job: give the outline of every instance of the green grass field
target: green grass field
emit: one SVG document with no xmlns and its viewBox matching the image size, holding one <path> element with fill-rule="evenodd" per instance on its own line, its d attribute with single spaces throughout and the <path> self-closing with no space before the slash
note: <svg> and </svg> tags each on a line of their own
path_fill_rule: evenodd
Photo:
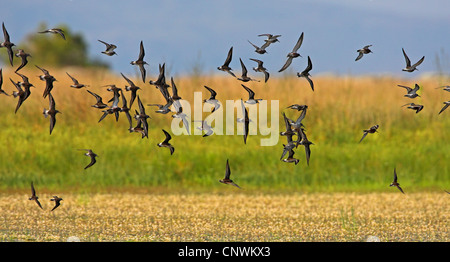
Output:
<svg viewBox="0 0 450 262">
<path fill-rule="evenodd" d="M 260 146 L 261 135 L 250 136 L 245 146 L 242 136 L 173 136 L 171 142 L 176 148 L 174 155 L 170 156 L 168 149 L 155 146 L 165 138 L 161 129 L 170 130 L 172 116 L 154 113 L 155 107 L 145 107 L 149 116 L 149 138 L 141 139 L 140 134 L 128 132 L 128 124 L 123 114 L 117 123 L 111 115 L 98 124 L 102 112 L 90 107 L 96 100 L 84 90 L 69 88 L 71 82 L 65 71 L 91 86 L 87 89 L 104 96 L 104 102 L 113 96 L 102 85 L 115 84 L 122 89 L 126 83 L 122 77 L 103 71 L 85 71 L 70 67 L 66 71 L 49 69 L 58 81 L 53 90 L 57 109 L 63 113 L 58 115 L 54 132 L 49 136 L 49 120 L 42 115 L 43 108 L 48 108 L 48 100 L 41 97 L 45 84 L 36 76 L 40 73 L 38 69 L 23 72 L 35 86 L 30 97 L 14 115 L 17 99 L 1 95 L 0 191 L 28 191 L 31 181 L 42 190 L 64 190 L 76 192 L 100 192 L 113 190 L 126 191 L 131 190 L 184 192 L 188 191 L 213 192 L 221 191 L 225 185 L 218 182 L 225 175 L 225 163 L 229 158 L 233 180 L 246 191 L 289 192 L 319 192 L 340 191 L 389 192 L 397 189 L 388 187 L 393 178 L 393 169 L 397 169 L 399 180 L 405 192 L 450 190 L 449 146 L 450 136 L 450 111 L 438 113 L 444 102 L 449 100 L 450 93 L 435 88 L 446 83 L 444 79 L 395 79 L 387 77 L 315 77 L 316 92 L 312 92 L 306 81 L 294 77 L 274 78 L 267 83 L 251 83 L 247 85 L 255 91 L 257 97 L 269 100 L 279 100 L 280 111 L 295 119 L 299 113 L 284 108 L 295 103 L 309 105 L 308 112 L 304 121 L 308 138 L 313 142 L 310 166 L 306 165 L 304 149 L 299 146 L 295 155 L 301 162 L 297 165 L 279 161 L 285 140 L 282 136 L 276 146 Z M 202 92 L 204 98 L 210 95 L 202 86 L 206 85 L 216 90 L 219 100 L 247 98 L 248 94 L 237 80 L 220 76 L 180 77 L 174 76 L 180 96 L 191 102 L 195 92 Z M 130 76 L 142 89 L 138 92 L 144 104 L 163 103 L 163 98 L 157 89 Z M 421 97 L 414 101 L 404 97 L 404 90 L 396 84 L 413 86 L 415 82 L 421 85 Z M 97 164 L 86 170 L 82 169 L 89 163 L 89 158 L 83 155 L 82 148 L 91 148 L 99 155 Z M 10 94 L 14 88 L 9 79 L 20 80 L 13 72 L 4 69 L 4 89 Z M 410 102 L 425 104 L 424 110 L 418 114 L 401 106 Z M 375 124 L 380 124 L 379 133 L 369 134 L 361 144 L 362 131 Z M 284 125 L 280 114 L 280 132 Z M 124 92 L 128 100 L 130 93 Z M 138 106 L 136 101 L 132 111 Z"/>
</svg>

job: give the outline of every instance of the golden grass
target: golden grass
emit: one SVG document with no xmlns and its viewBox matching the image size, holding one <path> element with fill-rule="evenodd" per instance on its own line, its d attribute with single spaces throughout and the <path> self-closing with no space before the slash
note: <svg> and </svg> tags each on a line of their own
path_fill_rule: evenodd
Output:
<svg viewBox="0 0 450 262">
<path fill-rule="evenodd" d="M 383 242 L 401 242 L 408 241 L 449 242 L 449 195 L 444 192 L 400 194 L 394 187 L 392 193 L 376 193 L 362 194 L 350 193 L 270 194 L 266 195 L 248 194 L 224 186 L 225 192 L 221 194 L 137 194 L 130 193 L 94 194 L 72 194 L 66 193 L 59 195 L 64 199 L 60 207 L 52 212 L 51 195 L 41 194 L 40 198 L 45 210 L 40 210 L 33 201 L 29 201 L 27 195 L 20 193 L 0 196 L 0 240 L 5 241 L 65 241 L 72 236 L 76 236 L 82 241 L 96 242 L 109 241 L 158 241 L 162 242 L 183 241 L 267 241 L 271 242 L 284 241 L 314 242 L 331 241 L 365 241 L 372 236 L 376 236 Z"/>
</svg>

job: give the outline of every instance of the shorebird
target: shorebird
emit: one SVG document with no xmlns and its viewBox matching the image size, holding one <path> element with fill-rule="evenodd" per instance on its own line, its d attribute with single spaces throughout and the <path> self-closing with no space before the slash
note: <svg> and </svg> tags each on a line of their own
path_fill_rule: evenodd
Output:
<svg viewBox="0 0 450 262">
<path fill-rule="evenodd" d="M 30 87 L 34 86 L 33 87 L 35 86 L 29 82 L 29 78 L 26 76 L 17 72 L 14 72 L 22 78 L 22 79 L 21 83 L 19 80 L 18 84 L 22 87 L 23 87 L 26 94 L 26 98 L 28 98 L 31 93 L 30 88 Z"/>
<path fill-rule="evenodd" d="M 43 114 L 46 119 L 49 115 L 50 117 L 50 134 L 52 133 L 52 129 L 53 130 L 56 123 L 56 114 L 61 112 L 55 109 L 55 102 L 53 97 L 51 93 L 50 92 L 48 96 L 49 98 L 49 108 L 47 111 L 44 107 Z"/>
<path fill-rule="evenodd" d="M 229 184 L 227 185 L 232 185 L 240 189 L 241 189 L 241 187 L 237 185 L 234 181 L 230 179 L 231 172 L 228 159 L 227 160 L 226 167 L 225 176 L 224 178 L 219 180 L 220 183 Z"/>
<path fill-rule="evenodd" d="M 300 160 L 293 157 L 295 153 L 292 149 L 290 151 L 289 149 L 289 154 L 287 158 L 282 160 L 284 162 L 291 163 L 295 163 L 295 165 L 297 165 L 299 161 Z"/>
<path fill-rule="evenodd" d="M 280 158 L 281 161 L 286 154 L 286 153 L 292 150 L 296 147 L 296 145 L 293 141 L 292 136 L 293 138 L 293 134 L 289 133 L 287 135 L 286 133 L 287 143 L 288 144 L 283 144 L 283 150 L 282 154 Z"/>
<path fill-rule="evenodd" d="M 444 85 L 446 86 L 441 86 L 436 88 L 436 89 L 441 88 L 443 88 L 444 91 L 446 91 L 450 92 L 450 86 L 448 85 Z"/>
<path fill-rule="evenodd" d="M 57 196 L 53 196 L 52 200 L 51 198 L 50 200 L 55 202 L 55 206 L 53 207 L 51 211 L 55 210 L 59 205 L 60 207 L 60 201 L 64 200 L 63 199 Z"/>
<path fill-rule="evenodd" d="M 294 135 L 295 133 L 292 129 L 291 125 L 288 118 L 286 116 L 284 112 L 283 111 L 283 116 L 285 124 L 285 129 L 287 130 L 280 132 L 281 137 L 282 136 Z"/>
<path fill-rule="evenodd" d="M 215 112 L 219 107 L 220 109 L 220 104 L 218 100 L 215 98 L 217 94 L 214 90 L 206 86 L 204 86 L 211 94 L 209 98 L 208 99 L 204 99 L 203 103 L 208 103 L 214 105 L 214 107 L 211 112 Z"/>
<path fill-rule="evenodd" d="M 106 108 L 108 105 L 104 103 L 103 104 L 102 97 L 97 94 L 92 92 L 88 90 L 85 90 L 88 92 L 93 96 L 96 98 L 97 103 L 93 105 L 92 106 L 92 107 L 100 109 Z"/>
<path fill-rule="evenodd" d="M 29 97 L 30 93 L 30 89 L 22 89 L 20 84 L 19 86 L 19 84 L 15 82 L 10 78 L 10 80 L 16 88 L 18 90 L 13 92 L 12 94 L 14 98 L 18 97 L 18 102 L 15 109 L 15 113 L 17 113 L 17 112 L 25 100 Z"/>
<path fill-rule="evenodd" d="M 190 135 L 189 120 L 188 122 L 187 116 L 184 112 L 183 114 L 183 110 L 181 106 L 182 105 L 177 105 L 177 103 L 174 103 L 175 109 L 176 109 L 176 113 L 173 115 L 171 116 L 174 118 L 178 118 L 182 119 L 183 125 L 184 125 L 186 129 L 188 134 Z"/>
<path fill-rule="evenodd" d="M 122 77 L 128 82 L 129 86 L 125 86 L 125 90 L 127 91 L 131 91 L 130 104 L 130 108 L 131 108 L 134 101 L 136 97 L 137 93 L 138 90 L 141 89 L 141 88 L 135 85 L 133 81 L 128 78 L 122 73 L 121 72 Z"/>
<path fill-rule="evenodd" d="M 145 132 L 145 131 L 142 127 L 142 123 L 139 121 L 138 121 L 136 126 L 134 127 L 129 128 L 130 133 L 133 132 L 137 132 L 141 133 L 142 138 L 147 137 L 148 139 L 148 137 Z"/>
<path fill-rule="evenodd" d="M 415 68 L 420 65 L 423 61 L 425 57 L 424 56 L 417 62 L 411 66 L 411 62 L 409 58 L 405 52 L 403 48 L 402 49 L 403 53 L 406 63 L 406 67 L 401 71 L 412 72 L 419 69 Z"/>
<path fill-rule="evenodd" d="M 165 105 L 159 104 L 148 104 L 148 106 L 157 106 L 158 108 L 159 109 L 154 112 L 158 113 L 165 114 L 172 112 L 170 108 L 170 107 L 173 103 L 173 101 L 168 101 Z"/>
<path fill-rule="evenodd" d="M 68 73 L 66 72 L 67 75 L 72 79 L 73 83 L 74 84 L 70 85 L 70 87 L 78 89 L 80 89 L 84 87 L 89 87 L 89 85 L 81 84 L 80 85 L 79 81 Z"/>
<path fill-rule="evenodd" d="M 408 107 L 406 108 L 411 109 L 416 111 L 416 114 L 420 112 L 424 107 L 425 106 L 413 103 L 409 103 L 404 105 L 401 107 L 409 105 L 408 106 Z"/>
<path fill-rule="evenodd" d="M 43 97 L 46 98 L 53 88 L 53 82 L 56 81 L 57 81 L 53 76 L 49 74 L 49 71 L 36 65 L 35 66 L 41 70 L 44 74 L 39 76 L 40 80 L 44 81 L 46 82 L 46 86 L 43 95 Z"/>
<path fill-rule="evenodd" d="M 226 59 L 223 65 L 218 67 L 217 69 L 228 73 L 234 77 L 236 77 L 232 70 L 229 66 L 230 62 L 231 62 L 232 58 L 233 47 L 231 47 L 229 51 Z"/>
<path fill-rule="evenodd" d="M 367 134 L 371 133 L 372 134 L 379 131 L 376 130 L 380 127 L 379 126 L 378 124 L 376 125 L 375 125 L 366 130 L 363 130 L 364 133 L 363 136 L 359 142 L 360 143 L 361 143 L 363 139 L 367 136 Z"/>
<path fill-rule="evenodd" d="M 390 185 L 390 187 L 395 186 L 404 194 L 404 192 L 400 186 L 400 185 L 397 181 L 397 177 L 396 168 L 394 168 L 394 177 L 393 181 Z"/>
<path fill-rule="evenodd" d="M 264 73 L 265 78 L 265 82 L 267 82 L 269 78 L 270 75 L 267 70 L 263 65 L 263 61 L 256 59 L 250 58 L 250 60 L 257 62 L 257 67 L 253 67 L 253 70 L 256 72 L 260 72 Z"/>
<path fill-rule="evenodd" d="M 148 138 L 148 124 L 147 119 L 151 117 L 150 116 L 146 114 L 144 105 L 142 103 L 139 96 L 137 96 L 138 102 L 139 112 L 136 111 L 136 113 L 134 117 L 137 121 L 142 123 L 143 128 L 146 135 Z"/>
<path fill-rule="evenodd" d="M 290 121 L 290 124 L 294 131 L 298 131 L 302 126 L 303 128 L 303 124 L 302 122 L 306 115 L 307 110 L 307 106 L 305 109 L 303 109 L 299 117 L 297 118 L 295 122 L 294 121 Z"/>
<path fill-rule="evenodd" d="M 43 208 L 41 204 L 38 199 L 40 198 L 36 195 L 36 192 L 32 181 L 31 183 L 31 191 L 32 195 L 29 198 L 29 200 L 34 200 L 38 205 L 42 210 Z"/>
<path fill-rule="evenodd" d="M 301 141 L 297 144 L 302 145 L 303 145 L 305 149 L 305 152 L 307 164 L 309 167 L 309 162 L 311 154 L 311 152 L 310 145 L 314 145 L 315 144 L 308 140 L 303 128 L 300 128 L 298 131 L 300 138 L 301 136 Z"/>
<path fill-rule="evenodd" d="M 310 76 L 309 71 L 312 70 L 312 63 L 310 58 L 308 55 L 308 64 L 304 71 L 300 72 L 302 73 L 297 72 L 297 76 L 306 78 L 310 85 L 312 89 L 313 92 L 314 90 L 314 86 L 313 82 L 310 78 Z"/>
<path fill-rule="evenodd" d="M 414 89 L 406 86 L 400 85 L 397 86 L 407 89 L 405 90 L 407 90 L 407 94 L 403 95 L 406 97 L 410 98 L 414 98 L 419 96 L 419 97 L 421 96 L 417 94 L 417 92 L 420 88 L 418 84 L 415 84 L 415 88 Z"/>
<path fill-rule="evenodd" d="M 39 32 L 40 33 L 48 33 L 59 34 L 65 41 L 66 39 L 64 33 L 64 31 L 62 29 L 58 28 L 51 28 L 53 29 L 49 29 Z"/>
<path fill-rule="evenodd" d="M 3 94 L 7 96 L 11 96 L 5 92 L 2 88 L 3 82 L 3 77 L 2 68 L 0 68 L 0 94 Z"/>
<path fill-rule="evenodd" d="M 268 52 L 264 49 L 267 48 L 270 44 L 270 42 L 266 42 L 260 47 L 254 44 L 248 40 L 249 43 L 255 48 L 255 52 L 259 54 L 263 54 Z"/>
<path fill-rule="evenodd" d="M 118 54 L 114 51 L 117 47 L 116 45 L 107 43 L 101 40 L 97 40 L 102 43 L 106 46 L 106 50 L 101 52 L 102 53 L 109 56 L 117 55 Z"/>
<path fill-rule="evenodd" d="M 236 78 L 239 80 L 245 82 L 251 81 L 255 81 L 259 82 L 259 80 L 253 79 L 247 76 L 248 72 L 243 62 L 240 57 L 240 62 L 242 70 L 242 73 L 240 78 Z"/>
<path fill-rule="evenodd" d="M 368 54 L 373 52 L 369 49 L 372 45 L 367 45 L 362 48 L 363 49 L 358 49 L 357 52 L 359 53 L 356 59 L 354 60 L 356 61 L 360 60 L 363 56 L 364 54 Z"/>
<path fill-rule="evenodd" d="M 287 107 L 288 108 L 299 111 L 304 110 L 308 108 L 308 107 L 309 106 L 305 105 L 294 104 Z"/>
<path fill-rule="evenodd" d="M 439 114 L 441 114 L 446 108 L 450 106 L 450 101 L 445 101 L 447 102 L 442 102 L 445 104 L 441 110 L 440 110 Z"/>
<path fill-rule="evenodd" d="M 249 126 L 250 120 L 248 114 L 248 112 L 246 108 L 242 99 L 241 100 L 241 106 L 243 113 L 243 132 L 244 144 L 246 144 L 247 139 L 249 131 Z"/>
<path fill-rule="evenodd" d="M 130 62 L 131 65 L 138 65 L 140 70 L 143 82 L 145 83 L 146 74 L 146 70 L 144 66 L 145 64 L 146 66 L 147 62 L 143 60 L 145 55 L 144 47 L 143 45 L 143 41 L 141 41 L 140 44 L 140 51 L 139 56 L 137 60 L 133 61 Z"/>
<path fill-rule="evenodd" d="M 255 94 L 251 89 L 242 84 L 241 85 L 249 94 L 249 99 L 244 103 L 251 104 L 256 104 L 263 99 L 256 99 L 254 98 Z"/>
<path fill-rule="evenodd" d="M 132 127 L 132 118 L 129 112 L 131 107 L 132 106 L 128 107 L 127 105 L 127 101 L 124 95 L 122 90 L 120 90 L 120 91 L 122 98 L 122 107 L 120 107 L 120 112 L 126 113 L 125 114 L 129 123 L 129 129 L 133 128 Z"/>
<path fill-rule="evenodd" d="M 108 109 L 101 111 L 104 113 L 101 117 L 98 122 L 101 122 L 106 116 L 110 114 L 114 114 L 115 116 L 116 121 L 118 121 L 119 117 L 119 113 L 121 110 L 122 109 L 118 106 L 120 94 L 119 93 L 120 88 L 115 87 L 115 85 L 111 85 L 111 86 L 112 87 L 107 90 L 110 91 L 114 92 L 114 95 L 112 99 L 112 104 Z"/>
<path fill-rule="evenodd" d="M 169 142 L 171 139 L 171 137 L 169 133 L 163 129 L 161 130 L 163 131 L 165 135 L 165 139 L 164 141 L 157 144 L 160 147 L 165 147 L 170 149 L 170 154 L 172 155 L 174 153 L 175 149 Z"/>
<path fill-rule="evenodd" d="M 21 65 L 14 71 L 16 72 L 23 68 L 28 62 L 27 57 L 31 57 L 31 55 L 27 53 L 22 49 L 19 49 L 17 53 L 15 55 L 16 57 L 20 57 L 21 59 Z"/>
<path fill-rule="evenodd" d="M 151 80 L 148 82 L 152 85 L 156 85 L 155 86 L 161 93 L 166 100 L 170 98 L 170 95 L 167 88 L 171 86 L 166 83 L 165 72 L 165 63 L 159 65 L 159 75 L 156 81 Z"/>
<path fill-rule="evenodd" d="M 96 157 L 97 157 L 99 156 L 90 149 L 78 149 L 81 150 L 88 151 L 83 155 L 91 157 L 90 158 L 90 163 L 85 167 L 83 168 L 86 169 L 92 166 L 96 163 Z"/>
<path fill-rule="evenodd" d="M 171 100 L 175 101 L 183 99 L 178 95 L 178 90 L 175 84 L 173 77 L 171 77 L 171 83 L 172 93 Z"/>
<path fill-rule="evenodd" d="M 270 44 L 272 43 L 279 42 L 278 37 L 281 37 L 281 35 L 265 34 L 260 34 L 257 36 L 265 36 L 268 38 L 264 40 L 265 42 Z"/>
<path fill-rule="evenodd" d="M 287 60 L 283 66 L 278 72 L 281 72 L 288 68 L 292 62 L 293 58 L 295 58 L 301 56 L 298 52 L 298 50 L 301 46 L 303 41 L 304 34 L 302 31 L 302 33 L 298 40 L 296 44 L 290 53 L 287 54 Z"/>
<path fill-rule="evenodd" d="M 196 128 L 203 131 L 205 131 L 205 134 L 202 136 L 205 137 L 212 135 L 214 132 L 212 128 L 207 122 L 206 120 L 194 120 L 194 122 L 202 122 L 202 125 L 199 127 Z"/>
<path fill-rule="evenodd" d="M 9 60 L 12 67 L 13 65 L 13 52 L 12 47 L 16 45 L 10 41 L 10 37 L 4 25 L 4 23 L 2 23 L 3 34 L 4 36 L 4 41 L 0 43 L 0 48 L 3 47 L 4 47 L 7 49 Z"/>
</svg>

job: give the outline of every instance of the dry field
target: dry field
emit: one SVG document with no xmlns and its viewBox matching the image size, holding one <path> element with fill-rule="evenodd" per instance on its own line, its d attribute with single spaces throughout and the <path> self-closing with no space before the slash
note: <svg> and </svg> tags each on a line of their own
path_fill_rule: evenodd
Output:
<svg viewBox="0 0 450 262">
<path fill-rule="evenodd" d="M 227 187 L 223 193 L 181 194 L 106 193 L 100 194 L 64 194 L 61 206 L 50 213 L 53 203 L 49 201 L 51 195 L 40 193 L 40 200 L 45 210 L 40 210 L 34 201 L 29 201 L 26 194 L 17 193 L 0 195 L 0 241 L 13 241 L 64 242 L 74 236 L 84 242 L 125 241 L 144 242 L 157 241 L 161 242 L 186 241 L 206 242 L 213 241 L 319 242 L 328 241 L 338 242 L 359 241 L 366 241 L 375 235 L 381 242 L 449 242 L 449 195 L 444 192 L 402 194 L 398 192 L 386 193 L 323 193 L 273 194 L 261 195 L 254 193 L 238 192 Z"/>
</svg>

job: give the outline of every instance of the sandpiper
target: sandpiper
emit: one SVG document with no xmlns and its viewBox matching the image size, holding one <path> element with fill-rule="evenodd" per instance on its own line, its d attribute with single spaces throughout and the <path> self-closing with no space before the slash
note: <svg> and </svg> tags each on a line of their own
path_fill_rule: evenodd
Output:
<svg viewBox="0 0 450 262">
<path fill-rule="evenodd" d="M 256 59 L 251 58 L 249 59 L 258 63 L 257 66 L 258 67 L 253 67 L 253 70 L 256 72 L 260 72 L 264 73 L 265 78 L 265 82 L 267 82 L 269 78 L 270 75 L 266 68 L 263 65 L 263 61 Z"/>
<path fill-rule="evenodd" d="M 49 71 L 36 65 L 35 66 L 41 70 L 44 74 L 39 76 L 40 80 L 44 81 L 46 82 L 46 86 L 43 95 L 43 97 L 46 98 L 53 88 L 53 82 L 56 81 L 57 81 L 53 76 L 49 74 Z"/>
<path fill-rule="evenodd" d="M 98 157 L 98 155 L 91 150 L 93 149 L 78 149 L 81 150 L 88 151 L 83 155 L 91 157 L 90 158 L 90 163 L 85 167 L 83 168 L 86 169 L 92 166 L 96 163 L 96 157 Z"/>
<path fill-rule="evenodd" d="M 93 96 L 96 98 L 97 103 L 93 105 L 92 106 L 92 107 L 100 109 L 106 108 L 108 105 L 102 102 L 102 97 L 97 94 L 92 92 L 88 90 L 85 90 L 88 92 Z"/>
<path fill-rule="evenodd" d="M 159 104 L 148 104 L 148 106 L 157 106 L 158 108 L 159 109 L 154 112 L 158 113 L 165 114 L 172 112 L 172 110 L 170 108 L 171 105 L 172 107 L 173 101 L 168 101 L 165 105 Z"/>
<path fill-rule="evenodd" d="M 218 67 L 217 69 L 228 73 L 234 77 L 236 77 L 235 75 L 232 71 L 231 67 L 229 65 L 232 59 L 232 57 L 233 47 L 231 47 L 229 51 L 226 59 L 223 65 Z"/>
<path fill-rule="evenodd" d="M 40 33 L 48 33 L 59 34 L 65 41 L 66 39 L 64 34 L 64 30 L 63 30 L 59 28 L 51 28 L 53 29 L 49 29 L 39 32 Z"/>
<path fill-rule="evenodd" d="M 253 79 L 247 76 L 248 72 L 246 68 L 246 67 L 240 57 L 240 62 L 242 70 L 242 73 L 240 78 L 236 78 L 239 80 L 245 82 L 251 81 L 255 81 L 259 82 L 259 80 Z"/>
<path fill-rule="evenodd" d="M 122 107 L 120 107 L 120 112 L 126 113 L 125 114 L 129 123 L 129 129 L 133 128 L 132 127 L 132 118 L 129 112 L 131 107 L 132 106 L 128 107 L 127 105 L 127 101 L 124 95 L 122 90 L 120 90 L 120 91 L 122 98 Z"/>
<path fill-rule="evenodd" d="M 107 43 L 101 40 L 97 40 L 102 43 L 106 46 L 106 50 L 101 52 L 102 53 L 109 56 L 117 55 L 118 54 L 114 51 L 117 47 L 116 45 Z"/>
<path fill-rule="evenodd" d="M 138 90 L 141 89 L 141 88 L 135 85 L 133 81 L 128 78 L 122 73 L 121 72 L 122 77 L 128 82 L 129 86 L 125 86 L 125 90 L 127 91 L 131 91 L 130 104 L 130 108 L 131 108 L 134 101 L 136 97 L 137 93 Z"/>
<path fill-rule="evenodd" d="M 171 136 L 170 135 L 166 130 L 162 129 L 162 131 L 163 131 L 165 135 L 165 139 L 164 141 L 157 144 L 160 147 L 165 147 L 170 149 L 170 154 L 172 155 L 174 153 L 175 149 L 169 142 L 171 140 Z"/>
<path fill-rule="evenodd" d="M 363 130 L 364 133 L 363 136 L 359 142 L 360 143 L 361 143 L 363 139 L 367 136 L 367 134 L 371 133 L 372 134 L 379 131 L 376 130 L 379 128 L 379 125 L 377 124 L 373 126 L 366 130 Z"/>
<path fill-rule="evenodd" d="M 363 49 L 358 49 L 357 52 L 359 53 L 356 59 L 354 60 L 356 61 L 360 60 L 363 56 L 364 54 L 368 54 L 373 52 L 370 49 L 370 47 L 373 45 L 367 45 L 362 48 Z"/>
<path fill-rule="evenodd" d="M 87 85 L 79 83 L 79 81 L 68 73 L 66 72 L 67 75 L 72 79 L 73 83 L 74 84 L 70 85 L 70 87 L 78 89 L 80 89 L 84 87 L 89 87 L 89 85 Z"/>
<path fill-rule="evenodd" d="M 172 95 L 170 98 L 174 101 L 180 100 L 182 99 L 178 94 L 178 90 L 175 84 L 173 77 L 171 77 L 171 81 Z"/>
<path fill-rule="evenodd" d="M 148 136 L 148 124 L 147 119 L 151 117 L 150 116 L 146 114 L 144 105 L 142 103 L 139 96 L 137 96 L 138 102 L 139 112 L 136 111 L 136 113 L 134 117 L 137 121 L 142 122 L 142 125 L 144 129 L 146 136 Z"/>
<path fill-rule="evenodd" d="M 25 100 L 28 98 L 30 94 L 30 90 L 23 90 L 19 84 L 15 82 L 10 78 L 10 80 L 16 88 L 18 90 L 13 92 L 12 94 L 14 98 L 18 97 L 18 102 L 15 109 L 15 113 L 17 113 L 17 112 Z"/>
<path fill-rule="evenodd" d="M 246 108 L 242 99 L 241 100 L 241 106 L 243 114 L 243 131 L 244 144 L 246 144 L 247 139 L 249 131 L 249 126 L 250 120 L 248 114 L 247 108 Z"/>
<path fill-rule="evenodd" d="M 309 71 L 312 70 L 312 63 L 310 58 L 308 55 L 308 64 L 304 71 L 300 72 L 302 73 L 297 72 L 297 76 L 306 78 L 310 85 L 312 89 L 313 92 L 314 90 L 314 86 L 313 82 L 310 78 L 310 76 Z"/>
<path fill-rule="evenodd" d="M 287 107 L 288 108 L 299 111 L 304 110 L 308 108 L 308 107 L 309 106 L 305 105 L 294 104 Z"/>
<path fill-rule="evenodd" d="M 32 195 L 29 198 L 29 200 L 34 200 L 38 205 L 42 210 L 43 208 L 41 204 L 38 199 L 40 198 L 36 195 L 36 192 L 32 181 L 31 183 L 31 191 Z"/>
<path fill-rule="evenodd" d="M 415 84 L 415 88 L 414 89 L 407 86 L 399 85 L 398 86 L 406 89 L 407 90 L 407 94 L 403 95 L 406 97 L 411 98 L 419 97 L 421 96 L 417 94 L 417 92 L 420 88 L 421 87 L 417 84 Z"/>
<path fill-rule="evenodd" d="M 405 106 L 409 106 L 406 108 L 411 109 L 416 111 L 416 114 L 420 112 L 424 107 L 425 106 L 413 103 L 409 103 L 404 105 L 401 107 Z"/>
<path fill-rule="evenodd" d="M 13 65 L 13 52 L 12 47 L 16 45 L 10 41 L 10 37 L 4 25 L 4 23 L 2 23 L 3 34 L 4 36 L 4 41 L 0 43 L 0 48 L 3 47 L 4 47 L 7 49 L 9 60 L 12 67 Z"/>
<path fill-rule="evenodd" d="M 292 150 L 289 150 L 289 154 L 287 158 L 282 160 L 284 162 L 291 163 L 295 163 L 296 166 L 299 162 L 299 159 L 294 158 L 294 154 L 295 154 L 294 150 L 290 149 Z"/>
<path fill-rule="evenodd" d="M 439 114 L 441 114 L 446 108 L 450 106 L 450 101 L 444 101 L 446 102 L 442 102 L 445 104 L 441 110 L 440 110 Z"/>
<path fill-rule="evenodd" d="M 418 62 L 417 62 L 411 66 L 411 62 L 409 58 L 406 54 L 403 48 L 402 49 L 403 53 L 406 63 L 406 67 L 401 71 L 412 72 L 419 69 L 415 68 L 420 65 L 423 61 L 425 57 L 424 55 Z"/>
<path fill-rule="evenodd" d="M 397 181 L 397 177 L 396 168 L 394 168 L 394 177 L 393 181 L 390 185 L 390 187 L 395 186 L 404 194 L 404 192 L 400 186 L 400 185 Z"/>
<path fill-rule="evenodd" d="M 184 113 L 181 105 L 177 103 L 174 103 L 175 109 L 176 109 L 176 113 L 173 115 L 171 116 L 174 118 L 178 118 L 182 119 L 183 124 L 186 129 L 188 134 L 190 135 L 189 119 L 188 121 L 187 117 L 188 116 Z"/>
<path fill-rule="evenodd" d="M 204 86 L 211 94 L 209 98 L 208 99 L 204 99 L 203 103 L 208 103 L 214 105 L 214 107 L 211 112 L 215 112 L 219 107 L 220 109 L 220 104 L 218 100 L 215 98 L 217 94 L 215 91 L 207 86 Z"/>
<path fill-rule="evenodd" d="M 270 42 L 266 42 L 260 47 L 254 44 L 248 40 L 249 43 L 255 48 L 255 52 L 259 54 L 263 54 L 268 52 L 264 49 L 267 48 L 270 44 Z"/>
<path fill-rule="evenodd" d="M 145 83 L 146 74 L 146 70 L 144 66 L 145 64 L 146 66 L 147 62 L 143 60 L 145 55 L 144 47 L 143 45 L 143 41 L 141 41 L 140 44 L 140 51 L 138 59 L 134 61 L 131 61 L 130 64 L 134 65 L 138 65 L 140 70 L 143 82 Z"/>
<path fill-rule="evenodd" d="M 303 128 L 300 128 L 298 131 L 300 138 L 301 136 L 301 141 L 297 144 L 302 145 L 303 145 L 305 149 L 305 152 L 307 164 L 309 167 L 309 162 L 311 154 L 311 152 L 310 145 L 314 145 L 315 144 L 308 140 Z"/>
<path fill-rule="evenodd" d="M 203 131 L 205 131 L 205 134 L 202 136 L 205 137 L 212 135 L 214 132 L 212 128 L 207 122 L 206 120 L 194 120 L 194 122 L 200 122 L 203 124 L 199 127 L 196 128 Z"/>
<path fill-rule="evenodd" d="M 152 80 L 149 81 L 149 84 L 154 85 L 161 93 L 166 100 L 170 98 L 170 95 L 167 88 L 171 86 L 166 83 L 165 72 L 165 63 L 159 65 L 159 74 L 157 80 L 154 81 Z"/>
<path fill-rule="evenodd" d="M 283 111 L 283 116 L 285 125 L 285 129 L 287 130 L 280 132 L 280 134 L 281 136 L 294 135 L 295 133 L 292 129 L 291 125 L 288 118 L 286 116 L 284 112 Z"/>
<path fill-rule="evenodd" d="M 53 207 L 51 211 L 55 210 L 59 205 L 60 207 L 60 201 L 64 200 L 63 199 L 57 196 L 53 196 L 52 200 L 51 198 L 50 200 L 55 202 L 55 206 Z"/>
<path fill-rule="evenodd" d="M 225 176 L 224 178 L 219 180 L 220 183 L 229 184 L 227 185 L 232 185 L 240 189 L 242 188 L 239 186 L 234 182 L 230 178 L 231 172 L 228 159 L 227 158 L 226 169 Z"/>
<path fill-rule="evenodd" d="M 281 37 L 281 35 L 276 35 L 265 33 L 267 34 L 260 34 L 257 36 L 265 36 L 268 38 L 264 40 L 265 42 L 270 44 L 272 43 L 279 42 L 278 37 Z"/>
<path fill-rule="evenodd" d="M 15 55 L 16 57 L 20 57 L 21 59 L 21 65 L 14 71 L 16 72 L 23 68 L 28 62 L 27 57 L 31 57 L 31 55 L 27 53 L 22 49 L 19 49 L 17 53 Z"/>
<path fill-rule="evenodd" d="M 293 58 L 295 58 L 301 56 L 298 52 L 298 50 L 301 46 L 303 41 L 304 34 L 302 31 L 302 33 L 293 49 L 290 53 L 287 54 L 287 60 L 283 66 L 278 72 L 281 72 L 288 68 L 292 62 Z"/>
<path fill-rule="evenodd" d="M 55 109 L 55 102 L 53 97 L 51 93 L 50 92 L 48 96 L 49 98 L 49 108 L 47 111 L 44 107 L 43 113 L 45 118 L 48 118 L 46 117 L 50 116 L 50 134 L 52 134 L 52 130 L 53 130 L 56 123 L 56 114 L 61 112 Z"/>
<path fill-rule="evenodd" d="M 263 100 L 261 99 L 256 99 L 254 98 L 255 94 L 254 91 L 253 91 L 249 88 L 242 84 L 241 85 L 249 94 L 249 99 L 244 103 L 251 104 L 255 104 L 259 103 L 259 101 Z"/>
</svg>

